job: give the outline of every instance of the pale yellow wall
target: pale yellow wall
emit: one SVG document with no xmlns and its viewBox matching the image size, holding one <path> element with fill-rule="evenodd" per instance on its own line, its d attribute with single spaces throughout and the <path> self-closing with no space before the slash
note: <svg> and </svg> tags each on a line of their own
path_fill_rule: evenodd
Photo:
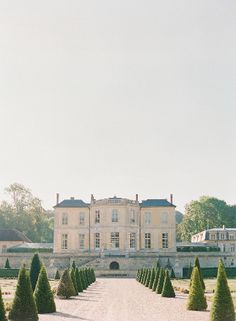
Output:
<svg viewBox="0 0 236 321">
<path fill-rule="evenodd" d="M 91 219 L 91 250 L 94 250 L 94 233 L 100 233 L 101 237 L 101 247 L 108 250 L 113 250 L 111 243 L 111 232 L 119 232 L 119 240 L 120 250 L 125 250 L 129 245 L 129 233 L 136 233 L 136 242 L 137 246 L 136 249 L 138 249 L 139 227 L 139 219 L 140 213 L 139 206 L 135 203 L 127 203 L 125 200 L 120 202 L 122 204 L 117 203 L 111 204 L 107 200 L 103 200 L 91 205 L 90 215 Z M 112 222 L 112 211 L 117 209 L 118 215 L 118 222 Z M 101 218 L 100 223 L 95 223 L 95 211 L 99 209 Z M 135 223 L 130 223 L 131 214 L 131 210 L 135 211 L 134 212 L 135 218 Z"/>
<path fill-rule="evenodd" d="M 155 249 L 164 251 L 168 251 L 171 249 L 175 250 L 176 242 L 176 228 L 175 211 L 175 207 L 146 207 L 141 209 L 141 248 L 144 249 L 145 247 L 145 233 L 151 233 L 151 249 Z M 162 233 L 168 233 L 168 249 L 162 249 Z M 151 213 L 151 224 L 145 224 L 145 213 Z M 167 217 L 167 222 L 163 223 L 161 219 L 164 212 Z"/>
<path fill-rule="evenodd" d="M 138 203 L 123 199 L 120 203 L 110 203 L 110 201 L 105 199 L 91 204 L 90 208 L 55 208 L 54 238 L 54 252 L 57 253 L 81 252 L 82 251 L 95 250 L 95 242 L 94 237 L 95 233 L 100 233 L 100 243 L 101 249 L 97 251 L 108 250 L 115 250 L 111 245 L 111 232 L 119 232 L 119 250 L 123 251 L 128 250 L 132 251 L 134 249 L 130 249 L 129 238 L 130 233 L 136 233 L 136 250 L 144 249 L 144 232 L 151 232 L 151 250 L 160 250 L 166 251 L 175 250 L 175 231 L 176 227 L 175 220 L 175 207 L 144 208 L 140 208 Z M 168 249 L 162 249 L 162 232 L 168 232 Z M 68 249 L 63 251 L 62 246 L 62 234 L 68 234 Z M 79 249 L 79 234 L 85 234 L 85 246 L 84 250 Z M 152 216 L 151 224 L 145 224 L 144 219 L 145 212 L 150 212 Z M 112 209 L 118 210 L 118 222 L 112 222 Z M 63 226 L 62 222 L 63 213 L 68 213 L 68 224 Z M 83 226 L 79 224 L 80 213 L 85 213 L 85 222 Z M 100 210 L 100 223 L 95 223 L 95 211 Z M 161 213 L 166 213 L 168 218 L 167 223 L 161 223 Z M 135 212 L 135 223 L 130 223 L 131 211 Z"/>
<path fill-rule="evenodd" d="M 79 250 L 79 234 L 85 234 L 85 249 L 89 249 L 89 208 L 55 208 L 54 235 L 54 252 L 57 253 L 77 252 L 81 250 Z M 68 234 L 68 250 L 62 250 L 61 246 L 62 242 L 62 234 Z M 68 216 L 68 224 L 63 226 L 62 222 L 63 213 L 66 213 Z M 80 225 L 80 213 L 85 213 L 85 220 L 84 225 Z"/>
</svg>

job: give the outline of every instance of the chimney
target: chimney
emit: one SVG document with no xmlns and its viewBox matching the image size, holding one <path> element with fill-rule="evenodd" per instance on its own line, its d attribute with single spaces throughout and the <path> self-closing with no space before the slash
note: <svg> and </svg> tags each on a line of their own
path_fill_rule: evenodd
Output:
<svg viewBox="0 0 236 321">
<path fill-rule="evenodd" d="M 56 193 L 56 205 L 60 204 L 59 203 L 59 193 Z"/>
<path fill-rule="evenodd" d="M 72 197 L 69 199 L 73 200 L 76 198 Z"/>
<path fill-rule="evenodd" d="M 170 194 L 170 203 L 173 204 L 173 194 Z"/>
<path fill-rule="evenodd" d="M 136 203 L 138 203 L 138 194 L 136 194 Z"/>
<path fill-rule="evenodd" d="M 91 195 L 91 203 L 92 205 L 95 201 L 94 195 L 92 193 Z"/>
</svg>

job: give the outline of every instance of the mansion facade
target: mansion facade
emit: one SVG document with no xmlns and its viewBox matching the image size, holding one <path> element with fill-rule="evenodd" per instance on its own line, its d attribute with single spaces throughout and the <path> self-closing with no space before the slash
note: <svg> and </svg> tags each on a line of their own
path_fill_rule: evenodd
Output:
<svg viewBox="0 0 236 321">
<path fill-rule="evenodd" d="M 135 200 L 115 197 L 98 200 L 96 200 L 92 194 L 90 203 L 86 203 L 82 200 L 73 198 L 64 200 L 59 203 L 59 196 L 57 193 L 57 203 L 55 207 L 54 238 L 54 252 L 59 254 L 63 253 L 74 254 L 84 252 L 97 252 L 101 254 L 109 254 L 137 252 L 159 252 L 176 251 L 176 233 L 175 206 L 173 205 L 172 196 L 170 201 L 163 199 L 149 199 L 139 202 L 137 193 Z"/>
</svg>

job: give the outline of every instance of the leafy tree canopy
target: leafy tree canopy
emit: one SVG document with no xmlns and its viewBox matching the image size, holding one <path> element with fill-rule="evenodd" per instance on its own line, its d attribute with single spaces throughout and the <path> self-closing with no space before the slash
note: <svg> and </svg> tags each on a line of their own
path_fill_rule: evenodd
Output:
<svg viewBox="0 0 236 321">
<path fill-rule="evenodd" d="M 0 205 L 0 224 L 1 228 L 17 229 L 22 232 L 30 239 L 34 242 L 53 242 L 53 218 L 48 211 L 44 210 L 42 206 L 41 202 L 37 197 L 33 196 L 30 190 L 23 185 L 18 183 L 14 183 L 5 189 L 8 197 L 8 200 L 3 201 Z"/>
<path fill-rule="evenodd" d="M 229 226 L 236 226 L 236 206 L 230 206 L 224 201 L 213 197 L 203 196 L 199 200 L 195 200 L 186 205 L 185 210 L 185 214 L 182 222 L 179 224 L 177 234 L 181 240 L 186 241 L 190 241 L 192 235 L 204 230 L 210 228 L 222 227 L 222 225 Z"/>
</svg>

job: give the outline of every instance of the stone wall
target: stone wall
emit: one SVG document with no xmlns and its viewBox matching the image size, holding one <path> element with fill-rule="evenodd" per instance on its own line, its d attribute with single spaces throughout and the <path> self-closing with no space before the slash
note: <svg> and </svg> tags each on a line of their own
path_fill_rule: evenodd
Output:
<svg viewBox="0 0 236 321">
<path fill-rule="evenodd" d="M 72 256 L 62 254 L 58 255 L 49 253 L 40 254 L 41 259 L 47 268 L 48 273 L 50 277 L 54 276 L 57 269 L 61 271 L 70 266 L 74 260 L 79 267 L 92 267 L 95 269 L 97 276 L 113 274 L 123 274 L 127 276 L 135 276 L 137 270 L 143 267 L 150 267 L 155 266 L 158 258 L 162 267 L 169 265 L 173 268 L 177 277 L 182 277 L 182 273 L 183 267 L 187 267 L 194 264 L 195 255 L 198 255 L 202 267 L 217 267 L 219 259 L 223 259 L 226 267 L 231 267 L 236 266 L 236 257 L 234 253 L 224 253 L 220 252 L 214 253 L 186 253 L 172 252 L 174 253 L 152 254 L 145 253 L 141 254 L 134 254 L 129 257 L 116 256 L 100 257 L 94 254 L 83 254 Z M 28 253 L 2 253 L 0 256 L 0 267 L 4 267 L 7 257 L 9 260 L 12 268 L 19 268 L 23 262 L 29 267 L 33 255 Z M 110 264 L 116 261 L 119 265 L 119 270 L 110 270 Z"/>
</svg>

